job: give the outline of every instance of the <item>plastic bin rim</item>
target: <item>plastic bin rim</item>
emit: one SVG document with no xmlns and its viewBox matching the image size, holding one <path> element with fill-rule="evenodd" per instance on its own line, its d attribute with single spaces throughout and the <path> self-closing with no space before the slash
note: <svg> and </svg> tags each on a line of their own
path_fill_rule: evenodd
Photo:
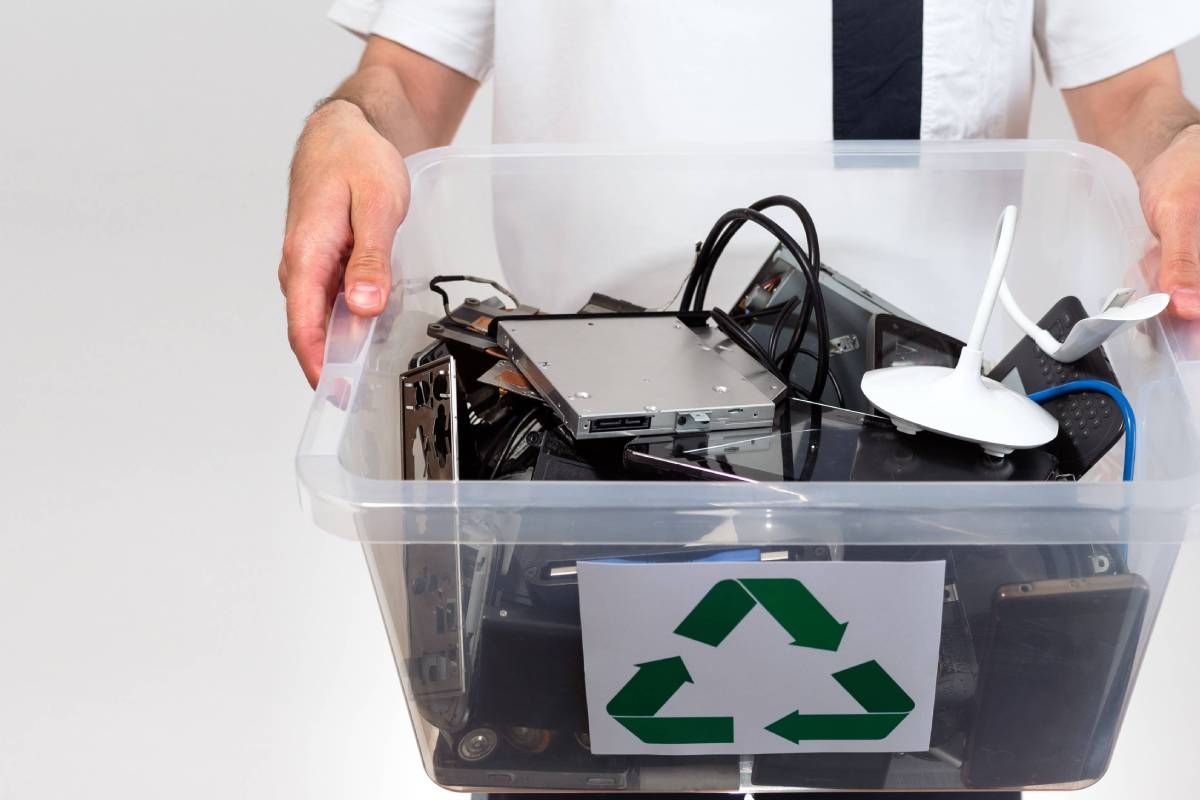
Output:
<svg viewBox="0 0 1200 800">
<path fill-rule="evenodd" d="M 939 502 L 913 502 L 912 492 L 929 497 L 930 483 L 910 482 L 703 483 L 615 481 L 611 482 L 411 481 L 372 479 L 353 474 L 333 455 L 299 455 L 295 461 L 301 500 L 319 526 L 332 534 L 381 542 L 427 543 L 456 541 L 458 522 L 516 515 L 527 521 L 538 519 L 550 526 L 563 526 L 580 514 L 604 518 L 616 514 L 663 522 L 691 517 L 777 519 L 786 524 L 799 520 L 834 519 L 847 512 L 877 520 L 896 515 L 921 518 L 925 524 L 941 530 L 931 541 L 1000 544 L 1098 541 L 1093 531 L 1104 529 L 1125 531 L 1113 542 L 1178 543 L 1200 538 L 1194 522 L 1200 515 L 1196 480 L 1089 483 L 1013 483 L 938 482 Z M 349 530 L 316 510 L 336 511 L 343 522 L 365 511 L 390 511 L 425 523 L 381 536 Z M 580 544 L 620 541 L 693 541 L 690 537 L 658 529 L 652 534 L 583 535 L 573 541 Z M 797 532 L 784 523 L 777 534 L 748 539 L 755 544 L 794 541 Z M 848 530 L 841 538 L 846 544 L 879 542 L 879 535 Z M 1031 513 L 1049 527 L 1034 533 L 1028 528 Z M 1068 527 L 1058 530 L 1048 523 L 1059 514 L 1067 517 Z M 961 527 L 963 513 L 972 515 L 971 528 Z M 1008 525 L 1018 512 L 1024 518 L 1021 525 Z M 507 537 L 499 534 L 481 538 L 499 542 Z M 563 533 L 556 533 L 546 540 L 562 541 Z M 482 540 L 477 531 L 465 539 Z"/>
<path fill-rule="evenodd" d="M 334 451 L 311 446 L 319 407 L 327 404 L 332 381 L 346 378 L 350 395 L 341 401 L 351 407 L 376 322 L 372 320 L 359 328 L 357 347 L 324 370 L 295 463 L 302 500 L 313 512 L 319 526 L 333 533 L 342 532 L 316 511 L 316 504 L 352 515 L 368 508 L 418 513 L 557 515 L 566 511 L 603 513 L 649 511 L 679 515 L 779 511 L 887 514 L 903 513 L 938 516 L 966 511 L 999 515 L 1020 511 L 1097 513 L 1109 518 L 1142 519 L 1134 540 L 1174 542 L 1194 536 L 1158 530 L 1144 522 L 1158 515 L 1200 517 L 1200 474 L 1165 480 L 1139 480 L 1132 483 L 938 483 L 946 490 L 936 503 L 911 501 L 912 492 L 929 497 L 930 483 L 882 482 L 732 483 L 705 483 L 702 491 L 692 482 L 599 482 L 587 485 L 587 502 L 580 503 L 580 484 L 561 482 L 516 483 L 479 481 L 419 482 L 365 478 L 346 469 Z M 1055 153 L 1084 160 L 1109 174 L 1108 179 L 1133 183 L 1132 175 L 1118 157 L 1096 146 L 1065 140 L 991 140 L 957 141 L 881 141 L 785 142 L 741 144 L 508 144 L 477 147 L 443 147 L 424 151 L 406 159 L 414 187 L 422 171 L 451 159 L 522 157 L 756 155 L 764 154 L 909 156 L 918 154 Z M 403 541 L 441 541 L 447 538 L 438 533 L 427 538 L 399 537 Z M 1128 224 L 1145 225 L 1139 216 Z"/>
<path fill-rule="evenodd" d="M 603 156 L 684 156 L 720 154 L 733 156 L 790 155 L 850 155 L 895 156 L 997 153 L 1055 153 L 1103 163 L 1105 168 L 1114 168 L 1133 177 L 1122 160 L 1110 152 L 1097 146 L 1074 140 L 1050 139 L 974 139 L 970 140 L 878 140 L 772 141 L 741 143 L 650 142 L 640 143 L 511 143 L 470 146 L 452 145 L 428 149 L 406 157 L 406 163 L 412 177 L 429 166 L 454 158 L 555 157 Z"/>
</svg>

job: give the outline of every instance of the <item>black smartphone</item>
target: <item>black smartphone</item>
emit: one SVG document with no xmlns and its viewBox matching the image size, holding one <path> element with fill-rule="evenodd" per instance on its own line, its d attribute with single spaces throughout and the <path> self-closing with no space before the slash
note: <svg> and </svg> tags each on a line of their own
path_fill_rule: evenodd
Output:
<svg viewBox="0 0 1200 800">
<path fill-rule="evenodd" d="M 963 770 L 964 783 L 973 788 L 1007 788 L 1085 784 L 1100 778 L 1109 760 L 1130 685 L 1148 597 L 1147 583 L 1138 575 L 1127 574 L 1047 580 L 1001 586 L 994 597 L 989 633 L 982 653 L 974 719 L 969 735 Z"/>
<path fill-rule="evenodd" d="M 1082 392 L 1049 400 L 1044 406 L 1061 424 L 1057 438 L 1046 447 L 1058 457 L 1060 472 L 1080 478 L 1105 455 L 1122 436 L 1124 431 L 1123 418 L 1117 406 L 1107 395 L 1097 392 Z M 1064 364 L 1047 355 L 1029 337 L 1025 337 L 988 373 L 990 377 L 1026 395 L 1077 380 L 1094 379 L 1120 386 L 1102 347 L 1098 347 L 1074 362 Z M 1067 296 L 1058 301 L 1037 324 L 1060 341 L 1064 340 L 1074 325 L 1089 315 L 1077 297 Z"/>
</svg>

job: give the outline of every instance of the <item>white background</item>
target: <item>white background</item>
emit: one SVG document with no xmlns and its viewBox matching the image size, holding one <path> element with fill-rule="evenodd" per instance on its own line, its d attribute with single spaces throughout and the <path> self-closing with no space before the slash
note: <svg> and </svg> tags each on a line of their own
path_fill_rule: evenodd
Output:
<svg viewBox="0 0 1200 800">
<path fill-rule="evenodd" d="M 0 798 L 431 798 L 443 796 L 421 772 L 396 675 L 359 549 L 315 530 L 298 511 L 291 462 L 309 395 L 285 343 L 281 299 L 275 284 L 287 162 L 306 109 L 353 66 L 359 45 L 323 19 L 327 0 L 108 0 L 104 2 L 7 0 L 0 22 L 0 262 L 4 266 L 0 415 Z M 1189 797 L 1200 778 L 1194 720 L 1200 713 L 1194 610 L 1200 603 L 1200 550 L 1181 562 L 1133 700 L 1112 772 L 1084 798 Z M 1057 98 L 1041 90 L 1034 115 L 1034 136 L 1068 136 L 1071 130 Z M 489 112 L 486 91 L 463 127 L 462 141 L 486 141 Z M 1192 43 L 1183 54 L 1193 93 L 1200 91 L 1200 45 Z"/>
</svg>

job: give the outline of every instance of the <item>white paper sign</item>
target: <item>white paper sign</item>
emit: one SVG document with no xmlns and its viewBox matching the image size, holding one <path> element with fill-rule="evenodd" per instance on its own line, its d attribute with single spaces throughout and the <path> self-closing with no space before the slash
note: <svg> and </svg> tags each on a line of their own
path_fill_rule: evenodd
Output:
<svg viewBox="0 0 1200 800">
<path fill-rule="evenodd" d="M 922 752 L 929 748 L 943 604 L 945 562 L 799 562 L 731 563 L 579 563 L 579 580 L 586 688 L 593 754 L 753 754 L 827 752 Z"/>
</svg>

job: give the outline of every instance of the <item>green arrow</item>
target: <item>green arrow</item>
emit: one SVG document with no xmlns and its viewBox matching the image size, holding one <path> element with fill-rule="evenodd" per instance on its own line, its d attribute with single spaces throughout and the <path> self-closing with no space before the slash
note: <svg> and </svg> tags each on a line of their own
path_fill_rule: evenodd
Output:
<svg viewBox="0 0 1200 800">
<path fill-rule="evenodd" d="M 682 659 L 679 656 L 636 664 L 637 671 L 608 703 L 606 709 L 610 715 L 651 716 L 657 713 L 676 691 L 686 683 L 693 682 Z"/>
<path fill-rule="evenodd" d="M 846 669 L 832 675 L 854 699 L 867 711 L 872 713 L 911 712 L 915 706 L 914 701 L 874 659 Z"/>
<path fill-rule="evenodd" d="M 799 580 L 791 578 L 768 578 L 764 579 L 741 579 L 741 584 L 793 638 L 792 645 L 832 651 L 837 651 L 848 623 L 839 623 Z"/>
<path fill-rule="evenodd" d="M 804 740 L 879 740 L 887 737 L 916 706 L 913 701 L 877 661 L 871 660 L 837 672 L 832 676 L 869 714 L 800 715 L 796 710 L 769 725 L 766 729 L 794 743 Z"/>
<path fill-rule="evenodd" d="M 713 646 L 719 646 L 756 604 L 754 599 L 736 580 L 726 579 L 720 581 L 711 588 L 674 631 L 678 635 Z"/>
<path fill-rule="evenodd" d="M 689 744 L 734 743 L 733 717 L 614 717 L 617 721 L 644 743 L 657 744 Z"/>
<path fill-rule="evenodd" d="M 803 740 L 880 740 L 886 738 L 907 715 L 906 713 L 801 715 L 798 711 L 794 711 L 766 726 L 767 730 L 793 743 L 798 743 Z"/>
</svg>

